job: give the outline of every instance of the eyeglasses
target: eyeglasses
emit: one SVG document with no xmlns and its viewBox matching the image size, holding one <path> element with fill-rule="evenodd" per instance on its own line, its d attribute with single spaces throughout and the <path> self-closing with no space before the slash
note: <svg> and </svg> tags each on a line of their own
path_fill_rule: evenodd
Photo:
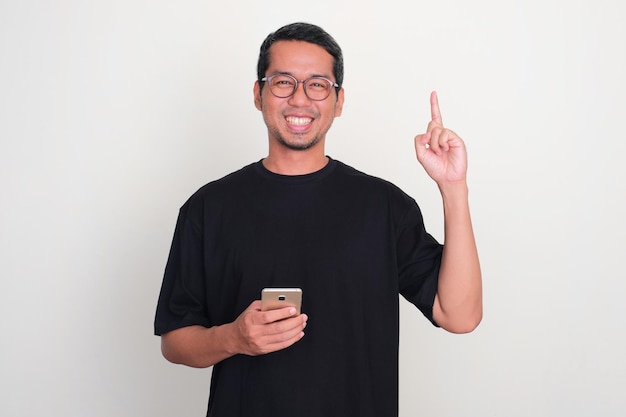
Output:
<svg viewBox="0 0 626 417">
<path fill-rule="evenodd" d="M 317 76 L 309 78 L 305 80 L 298 80 L 293 76 L 286 74 L 277 74 L 265 77 L 259 81 L 266 82 L 269 86 L 270 90 L 273 95 L 279 98 L 288 98 L 295 94 L 299 83 L 303 84 L 304 91 L 306 95 L 310 100 L 319 101 L 325 100 L 330 94 L 332 88 L 339 88 L 338 84 L 326 78 Z"/>
</svg>

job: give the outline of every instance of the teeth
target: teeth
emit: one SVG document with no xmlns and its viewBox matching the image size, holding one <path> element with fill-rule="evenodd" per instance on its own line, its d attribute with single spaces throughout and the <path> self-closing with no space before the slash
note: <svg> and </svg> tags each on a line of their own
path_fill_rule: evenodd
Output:
<svg viewBox="0 0 626 417">
<path fill-rule="evenodd" d="M 311 118 L 291 117 L 287 117 L 286 119 L 288 123 L 296 125 L 304 125 L 309 123 L 313 120 Z"/>
</svg>

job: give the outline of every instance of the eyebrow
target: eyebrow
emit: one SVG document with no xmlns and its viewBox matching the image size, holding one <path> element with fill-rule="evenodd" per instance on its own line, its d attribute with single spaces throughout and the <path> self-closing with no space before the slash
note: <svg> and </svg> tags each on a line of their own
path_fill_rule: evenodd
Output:
<svg viewBox="0 0 626 417">
<path fill-rule="evenodd" d="M 271 74 L 272 75 L 289 75 L 297 79 L 299 77 L 297 77 L 292 73 L 288 71 L 277 71 Z M 336 82 L 334 81 L 333 81 L 330 75 L 322 74 L 312 74 L 307 77 L 307 79 L 309 78 L 316 77 L 320 77 L 325 78 L 331 81 Z"/>
</svg>

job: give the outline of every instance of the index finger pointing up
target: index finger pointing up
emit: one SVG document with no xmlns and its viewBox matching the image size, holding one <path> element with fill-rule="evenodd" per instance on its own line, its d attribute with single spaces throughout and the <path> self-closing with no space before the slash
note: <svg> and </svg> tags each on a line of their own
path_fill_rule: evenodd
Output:
<svg viewBox="0 0 626 417">
<path fill-rule="evenodd" d="M 438 97 L 436 91 L 432 91 L 430 98 L 431 110 L 431 121 L 443 126 L 441 114 L 438 101 Z"/>
</svg>

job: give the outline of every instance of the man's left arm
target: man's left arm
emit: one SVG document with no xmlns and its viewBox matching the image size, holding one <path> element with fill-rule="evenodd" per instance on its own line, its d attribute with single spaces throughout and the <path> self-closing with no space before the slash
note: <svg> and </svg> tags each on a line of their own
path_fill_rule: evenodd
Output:
<svg viewBox="0 0 626 417">
<path fill-rule="evenodd" d="M 439 108 L 437 94 L 433 92 L 430 99 L 431 105 L 431 120 L 426 133 L 415 136 L 415 146 L 417 158 L 428 174 L 437 184 L 442 195 L 444 211 L 444 245 L 437 292 L 433 308 L 433 318 L 437 324 L 448 331 L 455 333 L 467 333 L 475 329 L 482 319 L 482 280 L 478 255 L 470 215 L 466 177 L 467 167 L 467 155 L 464 143 L 458 135 L 449 129 L 444 128 Z"/>
</svg>

